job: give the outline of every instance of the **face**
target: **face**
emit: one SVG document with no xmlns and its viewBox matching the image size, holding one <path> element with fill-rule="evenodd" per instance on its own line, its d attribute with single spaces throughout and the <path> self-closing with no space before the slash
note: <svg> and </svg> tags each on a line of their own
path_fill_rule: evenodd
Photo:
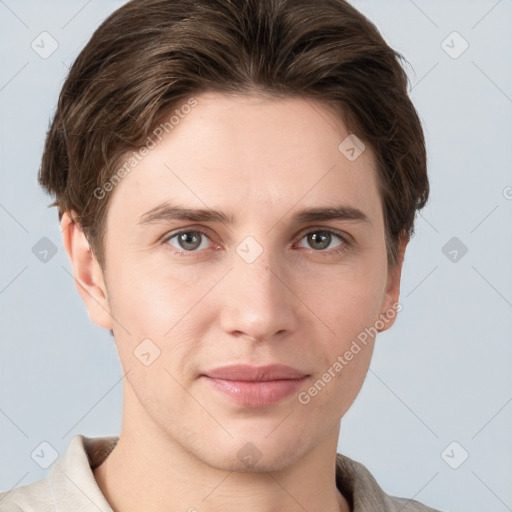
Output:
<svg viewBox="0 0 512 512">
<path fill-rule="evenodd" d="M 369 147 L 356 159 L 349 159 L 338 147 L 350 133 L 338 117 L 321 103 L 295 98 L 275 100 L 208 93 L 196 97 L 199 104 L 172 129 L 111 192 L 105 241 L 106 267 L 97 301 L 83 293 L 92 320 L 106 328 L 113 328 L 122 366 L 126 374 L 124 420 L 170 441 L 211 466 L 232 471 L 244 471 L 250 458 L 267 471 L 286 467 L 325 442 L 336 445 L 340 419 L 353 402 L 367 373 L 374 342 L 372 327 L 384 330 L 394 323 L 389 313 L 398 299 L 399 271 L 388 271 L 383 216 L 373 155 Z M 249 367 L 227 369 L 237 364 Z"/>
</svg>

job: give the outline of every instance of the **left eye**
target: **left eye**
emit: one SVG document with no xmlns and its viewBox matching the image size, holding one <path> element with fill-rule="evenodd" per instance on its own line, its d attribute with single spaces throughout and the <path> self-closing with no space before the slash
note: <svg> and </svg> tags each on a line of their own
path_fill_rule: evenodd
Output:
<svg viewBox="0 0 512 512">
<path fill-rule="evenodd" d="M 329 247 L 329 246 L 335 237 L 342 242 L 344 242 L 344 240 L 341 236 L 334 232 L 327 230 L 322 231 L 312 231 L 304 235 L 301 240 L 303 239 L 307 239 L 307 243 L 316 251 L 321 251 Z"/>
</svg>

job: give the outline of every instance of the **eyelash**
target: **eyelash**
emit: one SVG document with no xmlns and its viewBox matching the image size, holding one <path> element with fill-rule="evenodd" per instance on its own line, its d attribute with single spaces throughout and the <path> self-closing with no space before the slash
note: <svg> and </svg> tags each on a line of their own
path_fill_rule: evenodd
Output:
<svg viewBox="0 0 512 512">
<path fill-rule="evenodd" d="M 324 250 L 320 250 L 316 251 L 311 249 L 314 253 L 327 257 L 344 253 L 352 243 L 348 239 L 348 237 L 337 231 L 325 228 L 316 228 L 305 232 L 300 236 L 299 241 L 311 234 L 316 233 L 327 233 L 335 236 L 342 242 L 339 247 L 328 251 Z M 195 257 L 200 251 L 196 250 L 192 251 L 180 251 L 167 243 L 172 239 L 184 233 L 192 233 L 199 234 L 211 240 L 210 236 L 204 231 L 200 229 L 186 229 L 171 233 L 165 236 L 162 243 L 174 254 L 184 257 Z"/>
</svg>

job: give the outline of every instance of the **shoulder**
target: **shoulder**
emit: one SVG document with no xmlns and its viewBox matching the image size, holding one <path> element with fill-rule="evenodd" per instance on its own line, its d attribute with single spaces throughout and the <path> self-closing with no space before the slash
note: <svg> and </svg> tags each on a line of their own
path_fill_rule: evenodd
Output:
<svg viewBox="0 0 512 512">
<path fill-rule="evenodd" d="M 54 512 L 50 491 L 47 479 L 42 479 L 29 484 L 18 487 L 11 490 L 0 493 L 0 510 L 3 512 Z"/>
<path fill-rule="evenodd" d="M 432 508 L 413 499 L 409 499 L 388 495 L 380 486 L 368 469 L 362 464 L 344 455 L 338 453 L 336 460 L 336 479 L 339 490 L 350 499 L 353 512 L 365 512 L 373 510 L 378 510 L 382 512 L 442 512 L 442 511 Z"/>
<path fill-rule="evenodd" d="M 443 512 L 438 509 L 432 508 L 415 500 L 391 496 L 388 496 L 390 500 L 395 508 L 391 510 L 393 510 L 404 512 Z"/>
<path fill-rule="evenodd" d="M 114 437 L 105 437 L 91 438 L 78 434 L 70 441 L 67 451 L 53 465 L 46 478 L 0 493 L 0 512 L 50 512 L 79 510 L 83 512 L 113 512 L 98 486 L 94 476 L 93 470 L 113 448 L 118 438 Z"/>
</svg>

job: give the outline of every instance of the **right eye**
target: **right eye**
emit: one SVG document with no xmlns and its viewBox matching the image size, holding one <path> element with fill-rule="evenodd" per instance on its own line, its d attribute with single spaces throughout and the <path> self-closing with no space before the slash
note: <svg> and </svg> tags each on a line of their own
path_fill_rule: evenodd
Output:
<svg viewBox="0 0 512 512">
<path fill-rule="evenodd" d="M 210 240 L 209 236 L 203 231 L 199 230 L 187 230 L 182 230 L 164 237 L 163 243 L 170 245 L 178 250 L 175 253 L 185 256 L 189 253 L 199 252 L 199 250 L 208 248 L 205 244 L 205 239 Z"/>
</svg>

